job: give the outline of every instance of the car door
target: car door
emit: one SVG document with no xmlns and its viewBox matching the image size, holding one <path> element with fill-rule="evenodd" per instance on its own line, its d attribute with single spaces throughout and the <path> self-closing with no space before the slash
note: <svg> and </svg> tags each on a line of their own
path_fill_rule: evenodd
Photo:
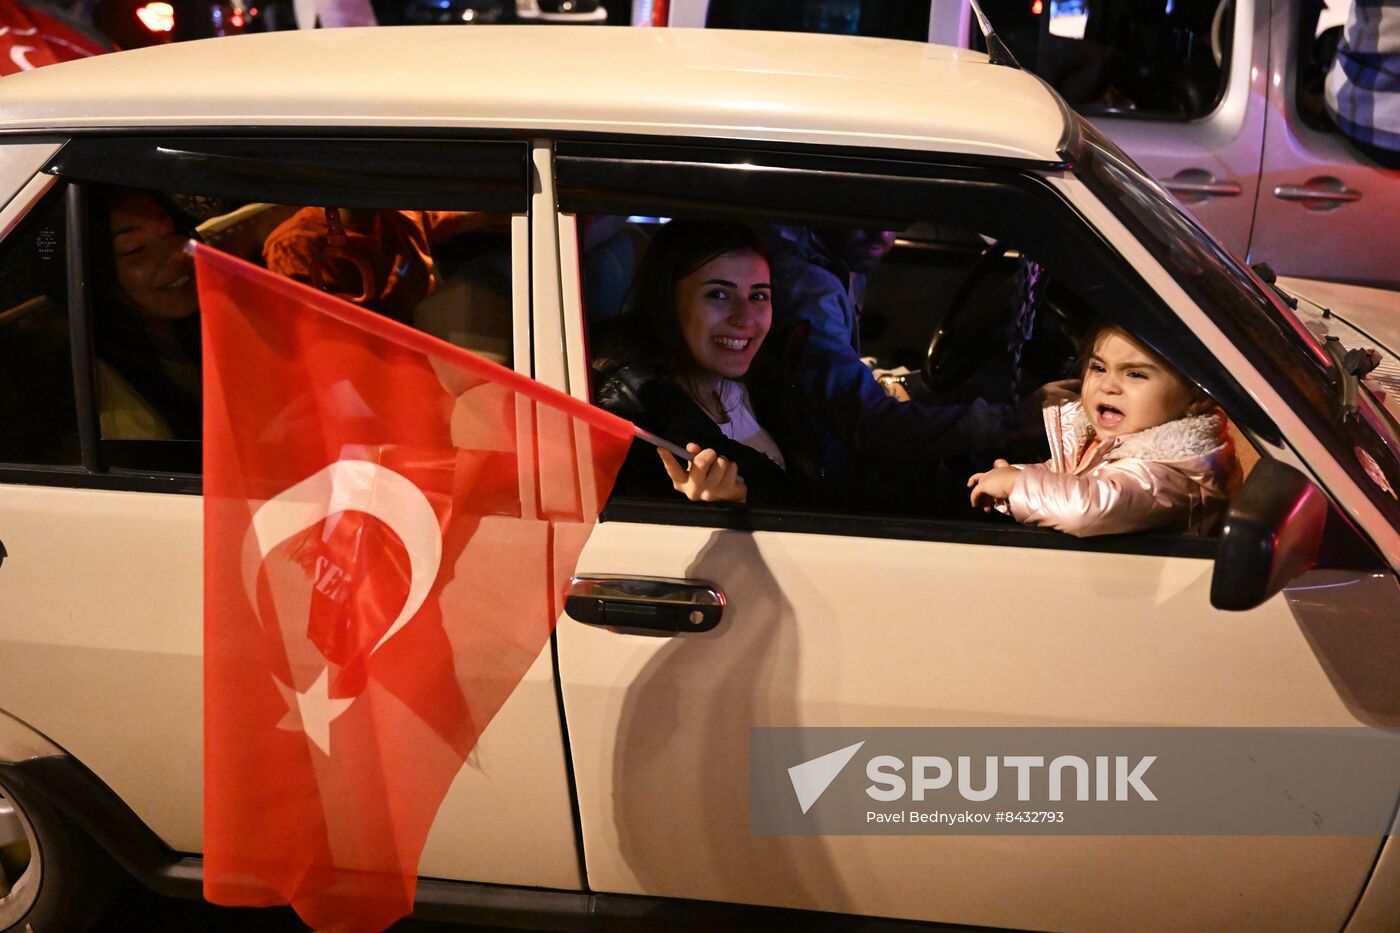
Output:
<svg viewBox="0 0 1400 933">
<path fill-rule="evenodd" d="M 1330 62 L 1321 60 L 1328 46 L 1326 30 L 1319 35 L 1317 10 L 1306 16 L 1307 4 L 1275 2 L 1266 127 L 1254 233 L 1250 248 L 1251 262 L 1265 261 L 1280 273 L 1389 288 L 1400 287 L 1400 270 L 1394 260 L 1394 222 L 1400 214 L 1400 184 L 1393 169 L 1381 167 L 1351 145 L 1321 110 L 1318 83 Z M 1332 15 L 1345 18 L 1345 4 Z"/>
<path fill-rule="evenodd" d="M 322 218 L 327 204 L 370 213 L 438 210 L 485 223 L 434 245 L 436 287 L 412 308 L 408 323 L 531 373 L 528 345 L 530 205 L 526 143 L 520 141 L 285 138 L 228 134 L 181 138 L 109 135 L 55 144 L 36 161 L 34 146 L 22 140 L 0 142 L 0 166 L 27 164 L 33 178 L 4 210 L 6 300 L 0 319 L 6 428 L 0 448 L 0 534 L 7 556 L 0 570 L 0 708 L 48 736 L 105 782 L 173 851 L 201 852 L 202 683 L 200 437 L 198 424 L 197 331 L 162 329 L 155 318 L 160 299 L 146 299 L 130 263 L 188 234 L 262 263 L 264 243 L 298 217 Z M 421 862 L 427 876 L 576 889 L 580 880 L 552 663 L 543 655 L 496 717 L 445 801 Z M 192 286 L 160 267 L 152 291 L 189 297 Z M 149 239 L 139 227 L 153 216 L 158 227 Z"/>
<path fill-rule="evenodd" d="M 578 576 L 683 582 L 723 593 L 723 617 L 717 627 L 661 636 L 561 619 L 556 638 L 589 885 L 595 891 L 734 902 L 1020 929 L 1339 929 L 1344 925 L 1380 848 L 1378 837 L 828 836 L 755 835 L 750 829 L 749 755 L 753 728 L 798 726 L 1348 726 L 1365 720 L 1338 692 L 1282 596 L 1239 616 L 1215 611 L 1208 602 L 1214 541 L 1154 536 L 1079 541 L 1053 532 L 936 518 L 806 510 L 741 510 L 680 501 L 612 500 L 578 564 Z M 560 333 L 568 360 L 556 384 L 586 398 L 588 381 L 586 279 L 595 258 L 577 234 L 579 217 L 671 216 L 897 227 L 934 219 L 1033 249 L 1055 276 L 1080 262 L 1097 290 L 1119 280 L 1127 290 L 1113 298 L 1115 314 L 1158 305 L 1144 288 L 1167 280 L 1142 254 L 1128 262 L 1093 247 L 1096 236 L 1064 201 L 1073 185 L 1059 177 L 1059 194 L 1019 172 L 801 158 L 768 152 L 601 148 L 561 144 L 556 158 L 562 265 Z M 1276 432 L 1239 383 L 1251 374 L 1210 362 L 1194 374 L 1237 419 Z M 1176 323 L 1155 331 L 1154 344 L 1171 356 L 1212 360 L 1195 341 L 1210 325 Z"/>
<path fill-rule="evenodd" d="M 995 29 L 1023 66 L 1043 76 L 1079 112 L 1085 115 L 1178 198 L 1218 238 L 1242 257 L 1249 251 L 1265 127 L 1270 25 L 1269 0 L 1193 0 L 1141 8 L 1091 0 L 1056 0 L 1032 5 L 1014 0 L 990 0 L 982 5 Z M 969 42 L 976 48 L 983 47 L 974 21 Z"/>
</svg>

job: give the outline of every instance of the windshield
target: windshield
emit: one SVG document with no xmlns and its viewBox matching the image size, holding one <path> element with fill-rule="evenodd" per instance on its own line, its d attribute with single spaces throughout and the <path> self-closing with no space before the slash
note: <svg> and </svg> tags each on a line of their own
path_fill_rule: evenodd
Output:
<svg viewBox="0 0 1400 933">
<path fill-rule="evenodd" d="M 1400 527 L 1400 438 L 1395 420 L 1365 391 L 1356 417 L 1343 421 L 1338 417 L 1338 383 L 1343 377 L 1315 335 L 1288 308 L 1276 294 L 1208 234 L 1117 147 L 1085 121 L 1079 120 L 1080 139 L 1073 155 L 1074 172 L 1137 237 L 1196 303 L 1208 312 L 1234 344 L 1247 355 L 1395 527 Z"/>
</svg>

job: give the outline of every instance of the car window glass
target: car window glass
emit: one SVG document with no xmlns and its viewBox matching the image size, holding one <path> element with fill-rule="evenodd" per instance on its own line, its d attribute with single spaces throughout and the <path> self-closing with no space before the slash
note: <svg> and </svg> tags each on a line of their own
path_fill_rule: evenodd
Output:
<svg viewBox="0 0 1400 933">
<path fill-rule="evenodd" d="M 68 321 L 63 186 L 58 186 L 0 243 L 0 463 L 36 465 L 73 465 L 80 461 Z"/>
<path fill-rule="evenodd" d="M 109 464 L 130 468 L 173 469 L 168 447 L 131 445 L 133 441 L 196 441 L 200 438 L 201 398 L 198 293 L 185 243 L 192 237 L 276 273 L 324 290 L 508 366 L 512 364 L 511 265 L 508 213 L 336 208 L 232 199 L 180 192 L 93 185 L 89 186 L 90 292 L 100 429 Z"/>
<path fill-rule="evenodd" d="M 1152 3 L 1121 3 L 1110 0 L 986 0 L 982 5 L 996 32 L 1021 64 L 1047 80 L 1075 109 L 1087 115 L 1116 115 L 1177 120 L 1199 119 L 1213 111 L 1226 92 L 1235 7 L 1231 0 L 1162 0 Z M 973 47 L 985 48 L 974 25 Z"/>
<path fill-rule="evenodd" d="M 731 446 L 740 471 L 756 469 L 760 479 L 745 482 L 757 508 L 966 522 L 1007 531 L 1042 533 L 970 507 L 966 480 L 1001 456 L 1015 463 L 1039 463 L 1051 456 L 1039 405 L 1029 402 L 1031 430 L 1016 429 L 1017 411 L 1044 384 L 1079 374 L 1081 340 L 1096 322 L 1116 310 L 1088 298 L 1079 271 L 1047 265 L 1032 239 L 996 238 L 950 208 L 942 216 L 911 220 L 886 233 L 894 245 L 874 262 L 864 263 L 856 249 L 836 263 L 838 228 L 794 225 L 780 217 L 743 219 L 763 242 L 769 263 L 753 275 L 769 274 L 772 325 L 763 335 L 736 321 L 703 325 L 698 349 L 677 303 L 682 351 L 646 331 L 644 306 L 658 295 L 646 273 L 637 275 L 648 253 L 670 225 L 729 225 L 713 217 L 579 214 L 581 273 L 594 401 L 680 444 L 705 429 L 698 393 L 678 376 L 674 360 L 685 354 L 719 370 L 728 352 L 747 352 L 748 340 L 762 340 L 740 381 L 746 390 L 705 413 L 733 424 L 720 432 L 761 452 L 761 457 Z M 824 287 L 843 287 L 858 321 L 859 353 L 887 393 L 907 406 L 934 405 L 956 412 L 960 425 L 997 436 L 976 449 L 950 450 L 946 456 L 855 455 L 828 419 L 834 398 L 820 398 L 807 379 L 813 335 L 783 315 L 782 301 L 805 300 Z M 655 452 L 638 444 L 615 493 L 617 499 L 653 501 L 671 511 L 683 503 Z M 743 267 L 704 273 L 715 290 L 706 296 L 727 303 L 747 287 Z M 702 506 L 686 522 L 726 521 L 724 506 Z M 793 265 L 788 248 L 795 241 L 822 270 Z M 864 251 L 879 251 L 865 228 Z M 711 365 L 705 340 L 719 347 Z M 762 457 L 780 464 L 776 473 Z"/>
<path fill-rule="evenodd" d="M 855 35 L 927 41 L 929 26 L 929 5 L 927 0 L 772 0 L 758 4 L 752 0 L 710 0 L 705 26 L 712 28 L 731 28 Z"/>
</svg>

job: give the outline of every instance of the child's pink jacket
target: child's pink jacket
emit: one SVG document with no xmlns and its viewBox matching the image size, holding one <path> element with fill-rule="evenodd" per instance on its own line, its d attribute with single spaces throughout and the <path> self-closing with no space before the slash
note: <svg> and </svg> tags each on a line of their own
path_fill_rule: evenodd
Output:
<svg viewBox="0 0 1400 933">
<path fill-rule="evenodd" d="M 1079 537 L 1142 531 L 1208 534 L 1215 532 L 1227 506 L 1229 493 L 1238 485 L 1240 469 L 1226 430 L 1225 417 L 1218 411 L 1183 418 L 1130 435 L 1104 440 L 1082 467 L 1078 460 L 1095 433 L 1080 400 L 1045 408 L 1044 416 L 1053 457 L 1044 464 L 1021 465 L 1005 510 L 1021 524 L 1051 527 Z"/>
</svg>

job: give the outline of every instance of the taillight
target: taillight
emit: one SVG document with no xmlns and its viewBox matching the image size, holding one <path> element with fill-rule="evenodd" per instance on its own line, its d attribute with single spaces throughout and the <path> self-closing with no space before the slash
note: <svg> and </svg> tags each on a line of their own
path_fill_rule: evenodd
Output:
<svg viewBox="0 0 1400 933">
<path fill-rule="evenodd" d="M 663 27 L 668 25 L 669 15 L 669 0 L 653 0 L 651 16 L 651 26 Z"/>
<path fill-rule="evenodd" d="M 172 32 L 174 24 L 174 9 L 170 3 L 159 0 L 155 0 L 135 9 L 135 14 L 144 27 L 152 33 Z"/>
</svg>

